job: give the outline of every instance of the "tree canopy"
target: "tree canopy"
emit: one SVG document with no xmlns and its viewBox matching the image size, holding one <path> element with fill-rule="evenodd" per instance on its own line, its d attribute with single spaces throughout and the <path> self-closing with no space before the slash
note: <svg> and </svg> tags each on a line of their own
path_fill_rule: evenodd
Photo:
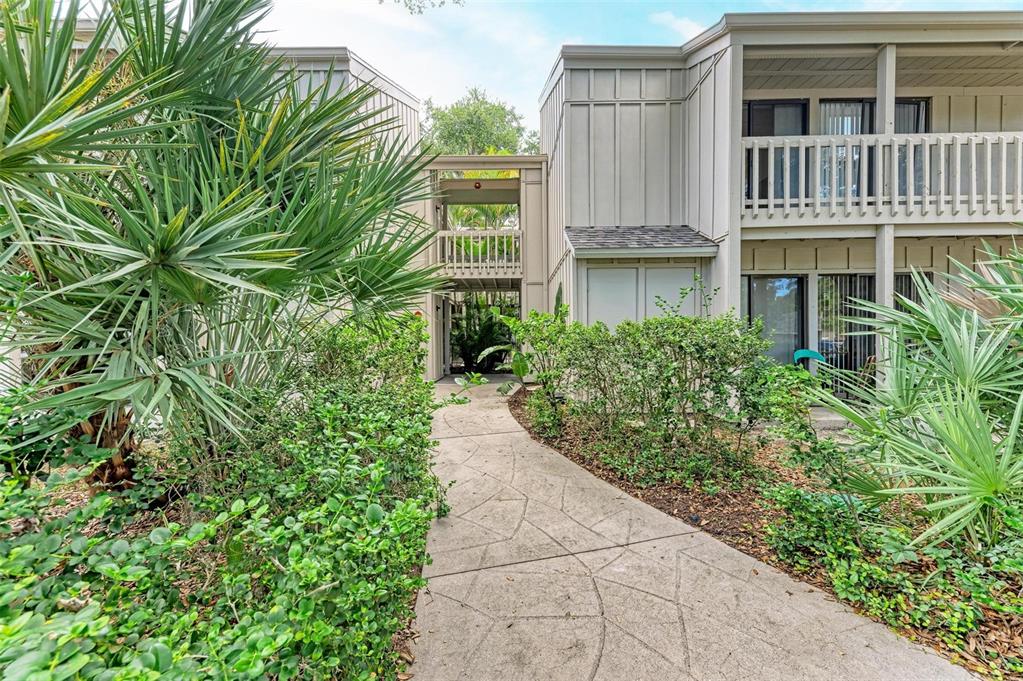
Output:
<svg viewBox="0 0 1023 681">
<path fill-rule="evenodd" d="M 411 14 L 422 14 L 425 9 L 432 8 L 443 7 L 447 2 L 447 0 L 395 0 L 396 4 L 402 4 Z M 465 0 L 450 0 L 452 5 L 462 5 Z M 384 4 L 384 0 L 379 0 L 380 4 Z"/>
<path fill-rule="evenodd" d="M 486 92 L 481 88 L 473 87 L 461 98 L 449 106 L 435 106 L 431 100 L 425 102 L 426 117 L 423 126 L 423 137 L 433 148 L 435 152 L 445 154 L 470 154 L 519 153 L 530 154 L 539 152 L 538 133 L 523 126 L 523 116 L 516 111 L 514 107 L 502 101 L 489 99 Z"/>
</svg>

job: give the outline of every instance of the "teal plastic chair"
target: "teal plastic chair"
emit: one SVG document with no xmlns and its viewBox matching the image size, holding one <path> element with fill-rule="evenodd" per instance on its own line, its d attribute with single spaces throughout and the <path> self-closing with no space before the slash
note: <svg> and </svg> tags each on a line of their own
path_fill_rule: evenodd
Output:
<svg viewBox="0 0 1023 681">
<path fill-rule="evenodd" d="M 820 353 L 814 350 L 808 349 L 799 349 L 794 352 L 793 361 L 797 365 L 801 360 L 806 359 L 814 360 L 823 362 L 826 361 L 824 356 Z"/>
</svg>

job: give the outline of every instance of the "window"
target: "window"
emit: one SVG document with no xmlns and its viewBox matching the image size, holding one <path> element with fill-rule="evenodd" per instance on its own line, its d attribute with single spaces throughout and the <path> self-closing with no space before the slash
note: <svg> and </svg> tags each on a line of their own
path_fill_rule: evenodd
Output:
<svg viewBox="0 0 1023 681">
<path fill-rule="evenodd" d="M 771 339 L 773 343 L 767 354 L 783 365 L 793 362 L 794 351 L 805 348 L 805 277 L 792 275 L 771 276 L 750 275 L 742 277 L 743 294 L 742 313 L 749 321 L 761 316 L 764 322 L 764 336 Z"/>
<path fill-rule="evenodd" d="M 835 136 L 873 134 L 875 117 L 874 108 L 874 99 L 849 99 L 847 100 L 821 100 L 820 105 L 820 134 Z"/>
<path fill-rule="evenodd" d="M 900 98 L 895 101 L 895 134 L 920 134 L 930 132 L 930 99 L 918 99 Z"/>
<path fill-rule="evenodd" d="M 875 152 L 874 148 L 868 148 L 866 158 L 861 158 L 861 149 L 858 145 L 847 149 L 842 147 L 822 149 L 821 176 L 821 184 L 820 193 L 822 198 L 829 198 L 833 192 L 839 197 L 845 196 L 848 190 L 853 197 L 859 197 L 863 188 L 860 187 L 861 165 L 867 162 L 868 196 L 873 194 L 873 157 Z M 847 100 L 821 100 L 820 105 L 820 130 L 822 135 L 840 136 L 870 134 L 874 133 L 874 120 L 875 116 L 874 101 L 870 99 L 851 99 Z M 851 187 L 846 187 L 846 165 L 851 165 Z M 833 164 L 836 177 L 831 177 Z M 836 155 L 832 165 L 831 153 Z"/>
<path fill-rule="evenodd" d="M 744 101 L 743 112 L 743 136 L 765 136 L 806 135 L 808 128 L 808 102 L 804 100 L 786 100 L 762 101 Z"/>
<path fill-rule="evenodd" d="M 919 134 L 929 132 L 929 99 L 897 99 L 895 105 L 895 134 Z M 923 144 L 914 144 L 914 156 L 912 172 L 914 193 L 918 197 L 923 194 L 924 181 L 923 156 Z M 907 166 L 908 162 L 907 152 L 901 148 L 898 157 L 899 170 L 898 189 L 899 196 L 907 197 L 907 185 L 909 174 Z"/>
<path fill-rule="evenodd" d="M 818 327 L 817 331 L 818 349 L 830 365 L 846 371 L 859 371 L 875 361 L 876 341 L 873 333 L 863 333 L 871 328 L 855 320 L 869 317 L 868 313 L 855 307 L 855 300 L 875 301 L 875 274 L 821 274 L 818 278 Z M 916 285 L 910 273 L 896 273 L 894 281 L 897 308 L 900 296 L 916 302 L 920 300 Z M 922 276 L 933 282 L 933 273 L 925 272 Z"/>
<path fill-rule="evenodd" d="M 793 136 L 806 135 L 808 131 L 808 102 L 804 100 L 744 101 L 743 110 L 743 135 L 749 137 L 772 136 Z M 768 197 L 768 149 L 760 149 L 758 156 L 758 197 Z M 789 160 L 790 170 L 790 196 L 798 196 L 798 175 L 799 161 L 798 154 L 792 153 Z M 775 175 L 779 178 L 783 176 L 784 168 L 784 157 L 781 149 L 776 149 L 773 161 Z M 783 198 L 784 181 L 775 181 L 775 198 Z M 745 161 L 749 170 L 753 161 L 752 154 L 748 153 Z M 745 188 L 747 198 L 752 198 L 752 187 Z M 747 172 L 747 177 L 752 177 L 752 172 Z"/>
</svg>

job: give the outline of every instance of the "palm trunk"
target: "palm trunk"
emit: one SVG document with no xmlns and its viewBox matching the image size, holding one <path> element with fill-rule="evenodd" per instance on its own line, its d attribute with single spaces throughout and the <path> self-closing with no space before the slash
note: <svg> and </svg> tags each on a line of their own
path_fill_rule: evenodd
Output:
<svg viewBox="0 0 1023 681">
<path fill-rule="evenodd" d="M 110 458 L 98 466 L 89 477 L 89 483 L 94 492 L 103 489 L 123 490 L 134 486 L 134 452 L 137 444 L 131 433 L 131 419 L 127 409 L 119 409 L 116 417 L 111 423 L 103 424 L 104 414 L 95 414 L 81 424 L 82 431 L 91 438 L 96 445 L 113 451 Z"/>
</svg>

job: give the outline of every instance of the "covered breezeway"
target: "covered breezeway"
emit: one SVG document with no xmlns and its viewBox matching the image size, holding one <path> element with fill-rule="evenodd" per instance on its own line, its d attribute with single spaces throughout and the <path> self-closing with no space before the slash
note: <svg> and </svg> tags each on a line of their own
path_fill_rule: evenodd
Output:
<svg viewBox="0 0 1023 681">
<path fill-rule="evenodd" d="M 447 290 L 428 295 L 426 307 L 430 340 L 427 378 L 435 380 L 456 370 L 467 370 L 466 358 L 460 357 L 452 344 L 452 332 L 466 310 L 466 302 L 499 298 L 506 310 L 512 299 L 519 314 L 546 309 L 547 293 L 547 156 L 439 156 L 429 167 L 436 197 L 426 207 L 427 218 L 437 235 L 427 254 L 428 262 L 440 266 L 441 273 L 449 279 Z"/>
</svg>

